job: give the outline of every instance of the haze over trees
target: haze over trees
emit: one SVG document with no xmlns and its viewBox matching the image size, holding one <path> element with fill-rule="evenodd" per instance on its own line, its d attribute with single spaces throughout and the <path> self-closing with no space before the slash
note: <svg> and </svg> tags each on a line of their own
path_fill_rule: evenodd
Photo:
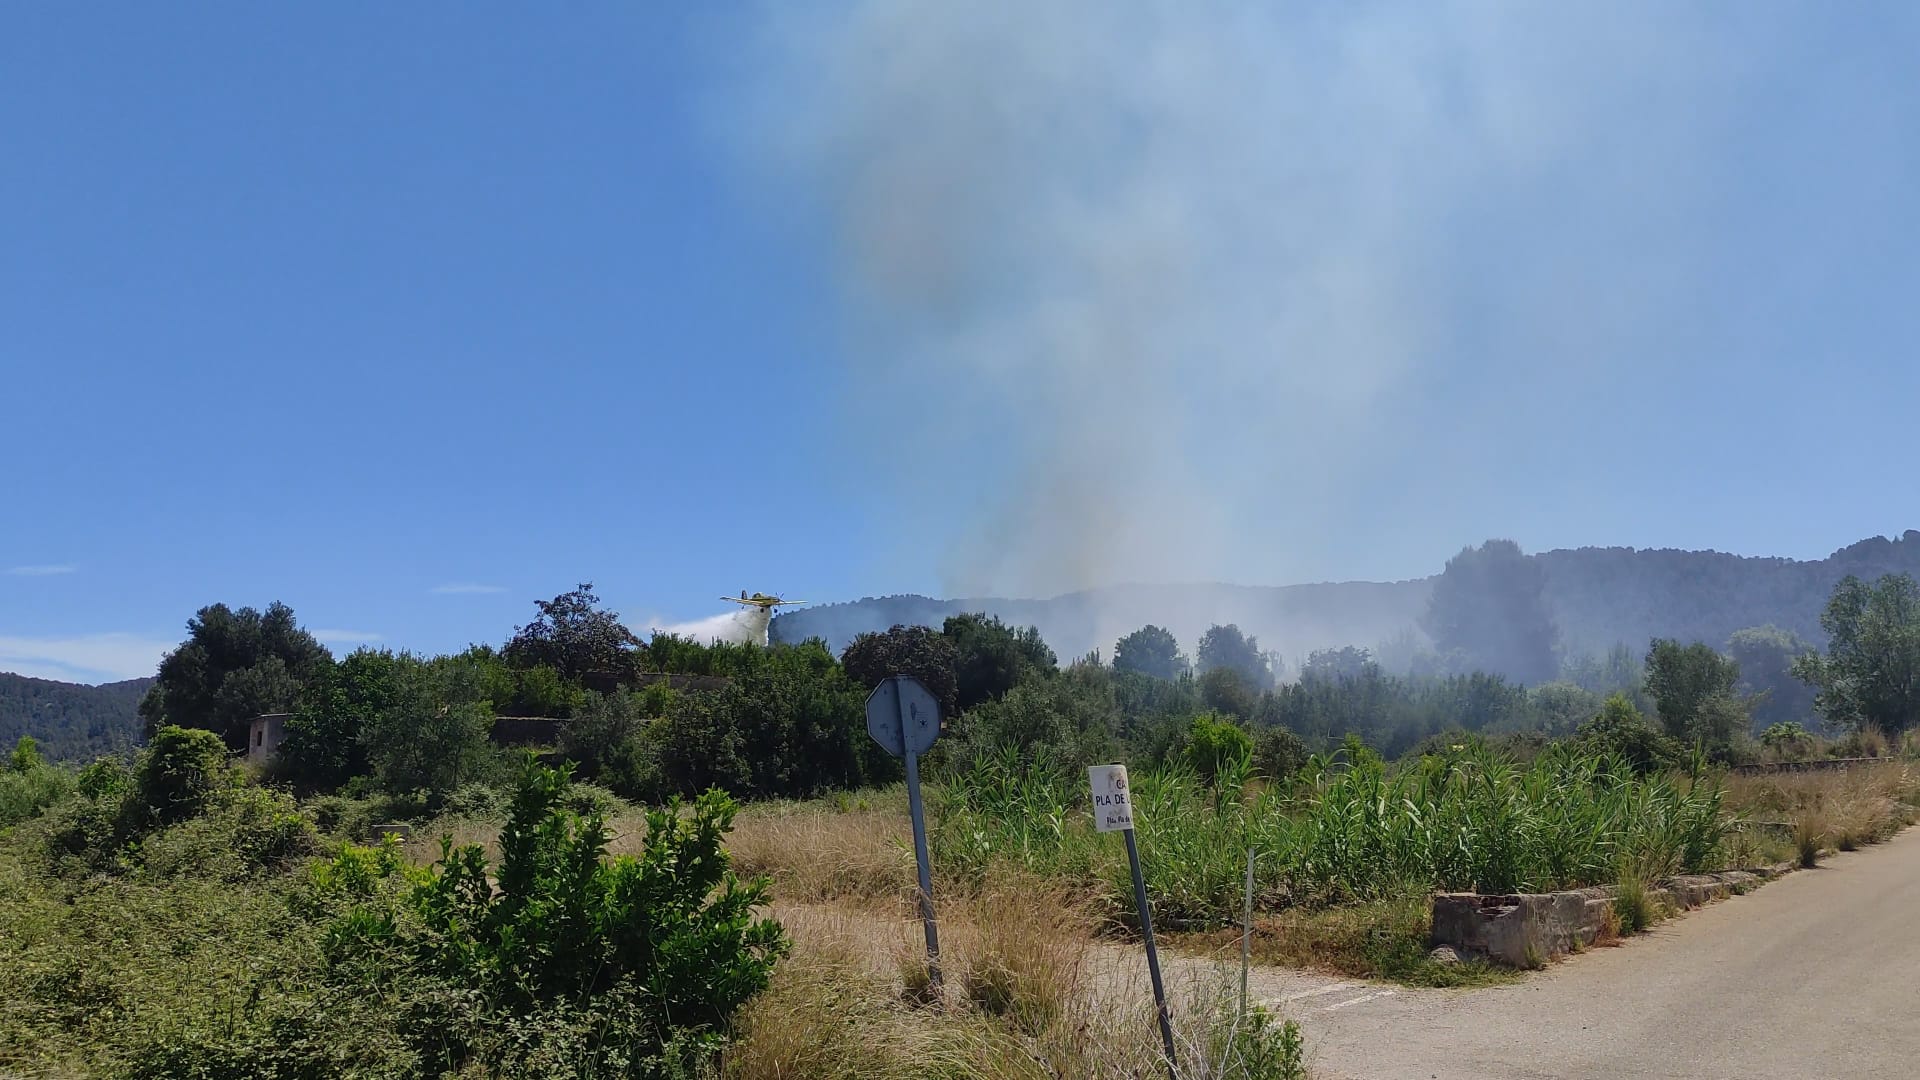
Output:
<svg viewBox="0 0 1920 1080">
<path fill-rule="evenodd" d="M 1199 641 L 1196 651 L 1195 671 L 1202 676 L 1219 668 L 1233 671 L 1250 690 L 1263 691 L 1271 688 L 1275 682 L 1274 673 L 1268 656 L 1259 649 L 1257 638 L 1246 634 L 1235 624 L 1216 625 L 1208 629 Z"/>
<path fill-rule="evenodd" d="M 1512 540 L 1489 540 L 1477 548 L 1466 548 L 1447 563 L 1444 572 L 1435 580 L 1421 624 L 1446 666 L 1455 671 L 1486 671 L 1529 684 L 1555 679 L 1560 668 L 1559 631 L 1545 596 L 1546 577 L 1539 563 L 1527 558 Z"/>
<path fill-rule="evenodd" d="M 1804 723 L 1815 713 L 1815 689 L 1793 673 L 1794 666 L 1802 656 L 1818 652 L 1815 647 L 1791 632 L 1771 625 L 1738 630 L 1728 641 L 1727 652 L 1740 671 L 1739 690 L 1750 703 L 1755 728 L 1765 728 L 1777 723 Z"/>
<path fill-rule="evenodd" d="M 861 632 L 880 631 L 897 624 L 940 626 L 947 616 L 971 611 L 995 615 L 1011 625 L 1034 625 L 1060 656 L 1082 656 L 1096 648 L 1112 648 L 1116 631 L 1151 624 L 1167 628 L 1188 650 L 1210 623 L 1234 623 L 1291 660 L 1321 648 L 1374 647 L 1377 660 L 1394 672 L 1414 671 L 1415 650 L 1404 639 L 1389 651 L 1375 647 L 1395 643 L 1425 615 L 1436 576 L 1405 581 L 1259 586 L 1213 585 L 1101 587 L 1047 599 L 991 598 L 943 599 L 906 595 L 814 606 L 781 614 L 771 624 L 773 640 L 796 641 L 818 635 L 839 651 Z M 1771 624 L 1817 646 L 1826 643 L 1819 619 L 1837 582 L 1849 574 L 1871 581 L 1887 573 L 1920 574 L 1920 530 L 1896 538 L 1870 537 L 1814 561 L 1717 552 L 1597 547 L 1552 550 L 1525 556 L 1544 576 L 1544 599 L 1559 631 L 1561 654 L 1570 661 L 1603 655 L 1626 642 L 1636 668 L 1653 637 L 1724 645 L 1739 630 Z M 1501 672 L 1521 678 L 1518 668 Z"/>
</svg>

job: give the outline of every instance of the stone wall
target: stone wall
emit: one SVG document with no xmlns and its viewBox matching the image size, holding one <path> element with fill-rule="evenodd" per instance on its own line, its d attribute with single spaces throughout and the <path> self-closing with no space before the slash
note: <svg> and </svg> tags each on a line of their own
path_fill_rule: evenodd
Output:
<svg viewBox="0 0 1920 1080">
<path fill-rule="evenodd" d="M 1514 967 L 1536 967 L 1552 959 L 1592 944 L 1599 937 L 1617 891 L 1612 885 L 1540 894 L 1511 894 L 1443 893 L 1434 895 L 1432 907 L 1432 945 L 1449 947 L 1462 957 L 1477 958 Z M 1751 871 L 1734 871 L 1672 878 L 1649 890 L 1649 900 L 1678 909 L 1692 908 L 1745 891 L 1792 868 L 1790 864 Z"/>
</svg>

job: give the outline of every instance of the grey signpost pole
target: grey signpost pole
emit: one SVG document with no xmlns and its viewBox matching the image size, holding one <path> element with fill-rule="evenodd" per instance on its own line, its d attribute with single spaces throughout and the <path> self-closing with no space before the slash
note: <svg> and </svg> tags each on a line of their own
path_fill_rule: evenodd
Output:
<svg viewBox="0 0 1920 1080">
<path fill-rule="evenodd" d="M 896 716 L 902 735 L 905 771 L 918 873 L 919 899 L 927 951 L 930 987 L 937 993 L 942 985 L 937 926 L 931 892 L 930 861 L 920 780 L 917 762 L 918 755 L 907 735 L 908 729 L 906 694 L 895 694 Z"/>
<path fill-rule="evenodd" d="M 1149 971 L 1169 1077 L 1178 1080 L 1176 1046 L 1171 1027 L 1171 1017 L 1158 958 L 1148 899 L 1136 841 L 1126 769 L 1123 765 L 1089 766 L 1089 779 L 1093 794 L 1094 821 L 1097 832 L 1122 831 L 1129 860 L 1135 899 L 1146 949 Z"/>
<path fill-rule="evenodd" d="M 923 684 L 910 676 L 892 676 L 882 681 L 868 697 L 866 708 L 869 733 L 881 746 L 904 762 L 918 875 L 920 909 L 924 925 L 931 988 L 936 992 L 942 987 L 937 926 L 932 900 L 930 862 L 917 757 L 931 747 L 940 733 L 940 705 Z"/>
<path fill-rule="evenodd" d="M 1144 938 L 1150 977 L 1170 1076 L 1177 1080 L 1175 1044 L 1170 1024 L 1170 1012 L 1166 997 L 1154 936 L 1149 905 L 1133 828 L 1124 829 L 1125 843 L 1131 866 L 1135 899 Z"/>
</svg>

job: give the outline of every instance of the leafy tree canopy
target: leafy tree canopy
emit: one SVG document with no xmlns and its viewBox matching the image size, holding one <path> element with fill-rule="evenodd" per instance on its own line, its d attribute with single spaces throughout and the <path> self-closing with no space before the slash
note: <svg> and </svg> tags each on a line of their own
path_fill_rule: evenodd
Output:
<svg viewBox="0 0 1920 1080">
<path fill-rule="evenodd" d="M 1245 634 L 1234 624 L 1210 626 L 1198 644 L 1196 671 L 1202 674 L 1218 668 L 1227 668 L 1236 672 L 1247 686 L 1256 692 L 1270 689 L 1274 684 L 1273 673 L 1267 656 L 1261 652 L 1256 637 Z"/>
<path fill-rule="evenodd" d="M 897 625 L 884 632 L 862 634 L 856 637 L 840 657 L 848 676 L 868 691 L 890 676 L 905 675 L 919 679 L 940 703 L 944 717 L 951 719 L 957 712 L 959 650 L 952 640 L 929 627 Z"/>
<path fill-rule="evenodd" d="M 631 670 L 639 640 L 620 620 L 617 612 L 602 610 L 589 582 L 547 601 L 535 601 L 540 615 L 532 622 L 516 629 L 501 654 L 510 665 L 524 669 L 545 664 L 573 681 L 590 672 L 625 672 Z"/>
<path fill-rule="evenodd" d="M 1827 653 L 1802 656 L 1792 670 L 1817 688 L 1816 707 L 1832 726 L 1859 729 L 1872 727 L 1891 734 L 1920 726 L 1920 584 L 1908 574 L 1889 574 L 1870 585 L 1851 575 L 1837 585 L 1820 622 L 1830 637 Z"/>
<path fill-rule="evenodd" d="M 322 676 L 332 663 L 332 656 L 311 634 L 299 627 L 289 606 L 276 602 L 262 612 L 247 607 L 235 611 L 220 603 L 203 608 L 187 623 L 188 639 L 162 660 L 156 681 L 139 706 L 148 738 L 164 725 L 213 730 L 234 750 L 244 747 L 251 719 L 261 714 L 290 711 L 305 685 Z"/>
<path fill-rule="evenodd" d="M 1002 622 L 998 617 L 979 614 L 962 614 L 946 618 L 941 633 L 957 649 L 956 674 L 957 708 L 963 711 L 983 702 L 1000 697 L 1027 678 L 1054 673 L 1058 661 L 1035 627 L 1014 628 Z"/>
<path fill-rule="evenodd" d="M 1208 671 L 1197 680 L 1202 702 L 1207 709 L 1245 721 L 1253 719 L 1257 713 L 1260 699 L 1246 683 L 1239 671 L 1230 667 L 1218 667 Z"/>
<path fill-rule="evenodd" d="M 1302 670 L 1302 678 L 1336 679 L 1362 677 L 1374 662 L 1369 650 L 1348 646 L 1338 649 L 1325 649 L 1312 652 Z"/>
<path fill-rule="evenodd" d="M 1115 645 L 1113 667 L 1117 671 L 1134 672 L 1170 681 L 1190 672 L 1190 665 L 1173 634 L 1164 628 L 1150 624 L 1119 639 Z"/>
<path fill-rule="evenodd" d="M 1700 741 L 1711 747 L 1724 747 L 1735 735 L 1744 733 L 1747 722 L 1737 691 L 1739 665 L 1702 642 L 1685 645 L 1670 639 L 1654 639 L 1646 660 L 1646 685 L 1655 702 L 1661 725 L 1669 737 L 1686 741 Z"/>
</svg>

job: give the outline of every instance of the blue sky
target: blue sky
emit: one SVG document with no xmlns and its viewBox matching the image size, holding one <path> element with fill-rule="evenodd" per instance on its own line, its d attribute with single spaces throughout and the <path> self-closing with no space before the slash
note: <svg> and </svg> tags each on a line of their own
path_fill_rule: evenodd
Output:
<svg viewBox="0 0 1920 1080">
<path fill-rule="evenodd" d="M 1920 134 L 1919 27 L 1906 5 L 1772 6 L 1733 26 L 1623 4 L 1518 16 L 1481 5 L 1307 6 L 1281 17 L 1249 5 L 1020 8 L 851 4 L 670 13 L 672 5 L 11 5 L 0 23 L 0 669 L 93 681 L 145 672 L 198 605 L 288 603 L 339 652 L 361 641 L 437 651 L 502 638 L 544 597 L 587 579 L 638 627 L 704 619 L 741 587 L 824 601 L 898 592 L 1053 592 L 1118 580 L 1397 578 L 1431 573 L 1460 545 L 1503 534 L 1532 550 L 1603 543 L 1817 557 L 1863 536 L 1915 527 Z"/>
</svg>

